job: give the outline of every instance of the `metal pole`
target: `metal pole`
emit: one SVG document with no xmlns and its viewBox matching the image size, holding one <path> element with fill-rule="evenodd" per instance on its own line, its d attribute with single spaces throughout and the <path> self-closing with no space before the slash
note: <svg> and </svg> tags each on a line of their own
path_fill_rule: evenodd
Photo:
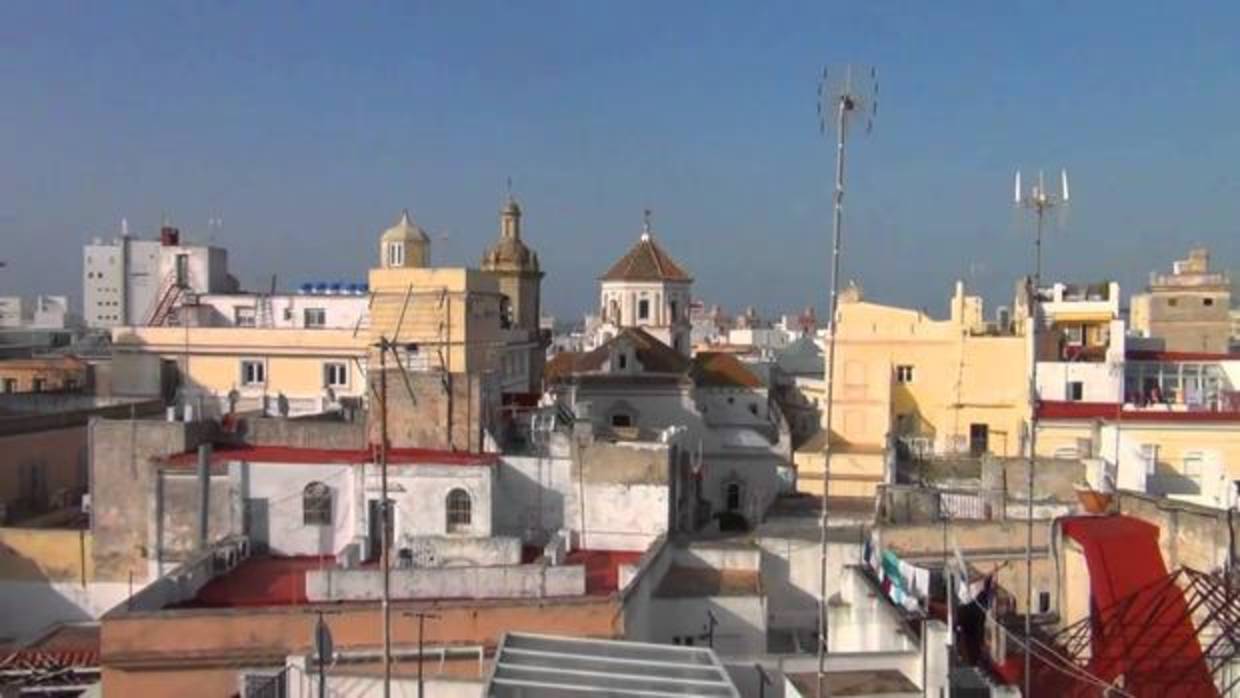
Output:
<svg viewBox="0 0 1240 698">
<path fill-rule="evenodd" d="M 326 681 L 325 668 L 326 662 L 322 651 L 323 647 L 319 646 L 316 649 L 318 664 L 318 694 L 319 698 L 326 698 L 327 694 L 326 689 Z M 323 615 L 321 610 L 318 616 L 319 624 L 323 624 Z M 318 634 L 316 630 L 316 645 L 319 645 Z"/>
<path fill-rule="evenodd" d="M 383 672 L 383 698 L 391 698 L 391 627 L 390 604 L 390 545 L 389 534 L 390 516 L 388 496 L 388 418 L 386 364 L 386 355 L 388 343 L 385 337 L 380 339 L 380 412 L 381 442 L 379 448 L 379 454 L 381 481 L 381 501 L 379 509 L 382 517 L 380 524 L 382 580 Z"/>
<path fill-rule="evenodd" d="M 1039 190 L 1032 201 L 1037 218 L 1037 231 L 1035 241 L 1035 270 L 1030 298 L 1031 315 L 1033 320 L 1032 329 L 1032 365 L 1030 387 L 1031 402 L 1030 433 L 1030 442 L 1027 485 L 1026 596 L 1025 631 L 1024 694 L 1025 698 L 1032 696 L 1032 625 L 1033 605 L 1032 554 L 1034 529 L 1033 516 L 1036 452 L 1039 396 L 1037 391 L 1040 290 L 1042 267 L 1042 242 L 1044 213 L 1047 202 L 1043 188 L 1039 185 Z"/>
<path fill-rule="evenodd" d="M 417 698 L 423 698 L 424 694 L 423 668 L 424 632 L 425 614 L 418 614 L 418 654 L 417 677 Z"/>
<path fill-rule="evenodd" d="M 827 352 L 824 463 L 821 517 L 819 600 L 818 598 L 819 631 L 817 681 L 816 697 L 821 698 L 825 695 L 825 664 L 829 646 L 828 639 L 827 564 L 829 514 L 828 508 L 831 450 L 830 439 L 833 411 L 834 366 L 836 342 L 839 331 L 838 299 L 844 184 L 845 136 L 846 114 L 852 105 L 851 97 L 846 94 L 840 97 L 837 112 L 837 156 L 834 199 L 832 266 L 829 305 L 830 329 Z"/>
</svg>

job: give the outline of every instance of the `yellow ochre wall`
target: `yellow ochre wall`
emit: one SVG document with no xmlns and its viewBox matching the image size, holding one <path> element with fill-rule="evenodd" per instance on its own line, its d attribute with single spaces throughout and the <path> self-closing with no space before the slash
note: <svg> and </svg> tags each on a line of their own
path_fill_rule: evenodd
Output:
<svg viewBox="0 0 1240 698">
<path fill-rule="evenodd" d="M 462 268 L 379 268 L 370 270 L 369 283 L 373 298 L 370 311 L 370 342 L 377 343 L 380 337 L 385 337 L 399 345 L 418 344 L 420 352 L 426 353 L 434 368 L 442 368 L 454 373 L 486 371 L 493 367 L 506 339 L 499 322 L 500 298 L 498 283 L 493 275 L 477 270 Z"/>
<path fill-rule="evenodd" d="M 1020 426 L 1028 417 L 1026 361 L 1026 339 L 1021 336 L 989 336 L 973 334 L 972 313 L 952 313 L 961 320 L 934 320 L 917 311 L 858 301 L 841 305 L 840 335 L 837 341 L 837 365 L 845 392 L 837 398 L 835 408 L 847 413 L 853 401 L 850 375 L 864 375 L 866 403 L 873 403 L 872 395 L 886 384 L 890 391 L 890 429 L 897 429 L 899 415 L 912 415 L 915 426 L 912 433 L 932 439 L 936 453 L 967 448 L 971 423 L 989 425 L 989 450 L 997 455 L 1012 456 L 1020 454 Z M 903 365 L 913 366 L 913 382 L 899 384 L 895 378 L 896 367 Z M 970 299 L 958 297 L 953 302 L 961 303 Z"/>
<path fill-rule="evenodd" d="M 0 528 L 0 579 L 7 581 L 51 581 L 88 582 L 94 579 L 91 532 L 82 530 L 15 528 Z"/>
<path fill-rule="evenodd" d="M 364 331 L 356 333 L 351 329 L 288 329 L 237 327 L 125 327 L 112 330 L 115 351 L 154 353 L 176 362 L 184 378 L 195 388 L 223 396 L 235 387 L 244 397 L 264 393 L 270 395 L 282 393 L 291 398 L 321 396 L 324 391 L 324 363 L 342 362 L 349 366 L 349 385 L 338 393 L 360 396 L 366 388 L 362 375 L 369 337 Z M 266 382 L 264 386 L 241 386 L 241 360 L 263 360 L 266 364 Z"/>
</svg>

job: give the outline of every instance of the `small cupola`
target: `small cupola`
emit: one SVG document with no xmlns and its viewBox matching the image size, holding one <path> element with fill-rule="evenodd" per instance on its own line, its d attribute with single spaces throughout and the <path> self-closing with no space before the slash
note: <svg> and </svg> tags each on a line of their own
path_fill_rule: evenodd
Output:
<svg viewBox="0 0 1240 698">
<path fill-rule="evenodd" d="M 430 241 L 428 235 L 411 218 L 407 208 L 402 213 L 397 223 L 382 233 L 380 249 L 380 267 L 385 268 L 420 268 L 429 266 L 430 258 Z"/>
</svg>

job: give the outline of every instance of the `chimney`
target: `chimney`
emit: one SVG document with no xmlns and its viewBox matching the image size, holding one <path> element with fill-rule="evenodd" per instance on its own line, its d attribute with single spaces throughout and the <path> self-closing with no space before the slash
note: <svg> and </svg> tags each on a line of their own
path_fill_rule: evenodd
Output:
<svg viewBox="0 0 1240 698">
<path fill-rule="evenodd" d="M 210 443 L 205 443 L 198 446 L 198 471 L 199 497 L 199 507 L 198 536 L 195 548 L 200 551 L 207 549 L 209 522 L 209 510 L 210 498 L 209 494 L 210 480 L 210 464 L 212 452 L 212 447 Z"/>
</svg>

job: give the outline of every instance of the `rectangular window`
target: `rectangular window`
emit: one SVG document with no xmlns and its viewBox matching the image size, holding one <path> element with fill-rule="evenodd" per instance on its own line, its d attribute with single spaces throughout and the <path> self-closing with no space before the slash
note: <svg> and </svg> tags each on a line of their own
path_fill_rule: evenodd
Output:
<svg viewBox="0 0 1240 698">
<path fill-rule="evenodd" d="M 234 308 L 234 324 L 239 327 L 256 327 L 256 314 L 254 306 L 239 306 Z"/>
<path fill-rule="evenodd" d="M 621 413 L 612 415 L 611 420 L 612 427 L 632 427 L 632 416 Z"/>
<path fill-rule="evenodd" d="M 1183 457 L 1183 465 L 1182 470 L 1184 477 L 1194 482 L 1199 489 L 1202 483 L 1202 469 L 1204 460 L 1202 452 L 1186 452 Z"/>
<path fill-rule="evenodd" d="M 3 390 L 0 392 L 7 393 L 15 393 L 17 390 L 17 380 L 12 378 L 7 378 L 3 380 Z"/>
<path fill-rule="evenodd" d="M 1214 299 L 1212 298 L 1203 298 L 1202 302 L 1204 306 L 1212 306 L 1214 303 Z"/>
<path fill-rule="evenodd" d="M 1079 381 L 1070 381 L 1068 384 L 1068 401 L 1083 401 L 1083 382 Z"/>
<path fill-rule="evenodd" d="M 1050 592 L 1044 591 L 1040 591 L 1038 597 L 1038 613 L 1045 614 L 1050 612 L 1051 608 L 1051 597 Z"/>
<path fill-rule="evenodd" d="M 323 328 L 326 324 L 326 312 L 324 308 L 306 308 L 303 313 L 304 319 L 304 326 L 307 328 Z"/>
<path fill-rule="evenodd" d="M 45 379 L 41 378 L 34 378 L 32 382 L 32 392 L 43 392 L 45 385 Z"/>
<path fill-rule="evenodd" d="M 349 378 L 348 373 L 348 365 L 343 362 L 329 362 L 324 364 L 324 382 L 326 387 L 347 387 Z"/>
<path fill-rule="evenodd" d="M 641 299 L 638 303 L 638 320 L 649 320 L 650 301 L 646 299 Z"/>
<path fill-rule="evenodd" d="M 265 366 L 263 362 L 258 360 L 243 360 L 241 363 L 241 384 L 245 386 L 265 385 Z"/>
<path fill-rule="evenodd" d="M 909 384 L 913 382 L 914 378 L 914 367 L 911 365 L 896 365 L 896 379 L 898 383 L 905 384 Z"/>
</svg>

